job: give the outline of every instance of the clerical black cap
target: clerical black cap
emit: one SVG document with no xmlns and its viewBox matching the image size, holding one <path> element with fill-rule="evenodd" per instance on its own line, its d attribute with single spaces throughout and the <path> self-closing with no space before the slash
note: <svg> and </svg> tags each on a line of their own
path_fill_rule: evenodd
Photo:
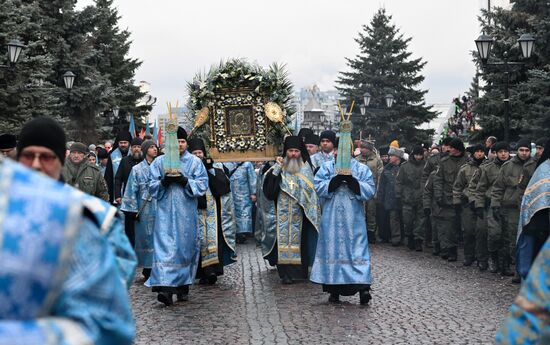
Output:
<svg viewBox="0 0 550 345">
<path fill-rule="evenodd" d="M 193 138 L 188 141 L 188 148 L 189 152 L 200 150 L 206 155 L 206 150 L 205 145 L 203 140 L 199 138 Z"/>
</svg>

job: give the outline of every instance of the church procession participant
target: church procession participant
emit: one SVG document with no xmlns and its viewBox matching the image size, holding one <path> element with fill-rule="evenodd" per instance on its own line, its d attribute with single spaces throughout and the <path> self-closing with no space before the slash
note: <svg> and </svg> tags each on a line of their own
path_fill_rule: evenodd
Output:
<svg viewBox="0 0 550 345">
<path fill-rule="evenodd" d="M 344 120 L 342 111 L 342 120 L 337 162 L 330 161 L 321 165 L 315 176 L 315 189 L 322 203 L 322 211 L 321 226 L 317 248 L 310 279 L 314 283 L 323 284 L 323 291 L 330 293 L 329 302 L 338 303 L 340 295 L 348 296 L 360 293 L 360 305 L 367 305 L 371 297 L 369 292 L 372 279 L 370 254 L 368 248 L 367 227 L 365 217 L 364 203 L 374 197 L 376 190 L 372 174 L 369 168 L 351 157 L 351 124 L 350 120 Z"/>
<path fill-rule="evenodd" d="M 7 157 L 12 159 L 16 159 L 16 149 L 17 143 L 16 136 L 11 134 L 1 134 L 0 137 L 0 154 Z"/>
<path fill-rule="evenodd" d="M 211 158 L 206 157 L 206 148 L 202 139 L 198 138 L 189 139 L 188 151 L 201 159 L 208 173 L 209 187 L 205 195 L 198 198 L 198 230 L 201 243 L 199 268 L 197 275 L 201 283 L 215 284 L 218 275 L 223 275 L 223 267 L 235 262 L 236 258 L 235 249 L 236 227 L 234 216 L 230 181 L 223 169 L 216 166 Z"/>
<path fill-rule="evenodd" d="M 24 165 L 46 175 L 55 180 L 63 182 L 62 170 L 64 162 L 66 136 L 59 124 L 50 118 L 43 117 L 33 119 L 25 124 L 21 131 L 18 146 L 18 161 Z M 125 234 L 121 218 L 116 208 L 111 206 L 108 202 L 78 190 L 65 183 L 66 188 L 78 196 L 95 218 L 99 225 L 99 231 L 107 239 L 115 254 L 117 264 L 125 285 L 129 288 L 133 280 L 136 263 L 135 253 L 128 239 Z"/>
<path fill-rule="evenodd" d="M 149 185 L 151 197 L 157 199 L 157 209 L 153 236 L 154 250 L 151 275 L 144 285 L 152 287 L 154 292 L 158 293 L 157 299 L 168 306 L 173 304 L 173 294 L 176 294 L 179 301 L 188 300 L 189 285 L 193 283 L 197 272 L 200 250 L 200 243 L 197 227 L 198 223 L 197 198 L 205 194 L 208 188 L 208 176 L 202 161 L 187 151 L 187 132 L 182 128 L 177 126 L 177 134 L 174 133 L 176 125 L 172 124 L 173 130 L 166 133 L 166 154 L 161 156 L 154 160 L 150 167 L 151 179 Z M 166 174 L 165 169 L 170 173 Z"/>
<path fill-rule="evenodd" d="M 133 167 L 127 180 L 126 187 L 122 201 L 121 209 L 126 215 L 126 223 L 130 222 L 134 222 L 135 236 L 134 245 L 139 267 L 143 267 L 143 275 L 147 280 L 150 276 L 153 260 L 153 235 L 155 220 L 155 215 L 157 211 L 157 203 L 156 199 L 152 198 L 149 192 L 150 173 L 150 166 L 153 161 L 158 155 L 158 149 L 155 143 L 150 140 L 146 140 L 141 145 L 141 150 L 144 154 L 144 159 L 140 163 Z"/>
<path fill-rule="evenodd" d="M 109 195 L 109 202 L 114 203 L 115 201 L 115 178 L 118 171 L 119 166 L 123 158 L 127 156 L 129 152 L 129 146 L 132 139 L 130 132 L 126 131 L 123 131 L 118 134 L 116 139 L 115 144 L 109 152 L 109 157 L 106 165 L 104 177 L 107 184 L 108 191 Z M 107 143 L 106 148 L 107 150 Z"/>
<path fill-rule="evenodd" d="M 83 143 L 75 142 L 69 148 L 70 153 L 65 162 L 62 172 L 63 177 L 66 183 L 86 193 L 94 196 L 103 200 L 108 201 L 109 197 L 106 183 L 98 167 L 90 165 L 87 160 L 88 149 Z"/>
<path fill-rule="evenodd" d="M 235 218 L 237 229 L 237 243 L 245 243 L 247 235 L 252 234 L 253 228 L 253 205 L 256 201 L 256 174 L 252 162 L 229 162 L 222 165 L 228 170 L 227 174 L 231 182 L 231 189 L 234 206 Z"/>
<path fill-rule="evenodd" d="M 331 161 L 335 161 L 336 133 L 330 130 L 326 130 L 321 133 L 320 137 L 320 141 L 321 151 L 317 152 L 317 153 L 310 157 L 314 168 L 319 168 L 324 162 Z"/>
<path fill-rule="evenodd" d="M 0 236 L 3 244 L 0 248 L 0 297 L 3 306 L 0 310 L 0 344 L 133 344 L 135 330 L 128 295 L 114 255 L 107 240 L 101 235 L 97 219 L 84 204 L 80 195 L 74 189 L 7 159 L 0 158 L 0 213 L 3 217 L 0 227 Z M 61 164 L 57 155 L 45 147 L 34 146 L 33 156 L 60 174 Z M 65 152 L 63 143 L 60 152 Z"/>
<path fill-rule="evenodd" d="M 311 167 L 307 162 L 307 152 L 301 138 L 297 136 L 287 136 L 284 141 L 283 158 L 279 157 L 276 164 L 265 173 L 263 185 L 264 196 L 269 200 L 263 207 L 264 220 L 263 225 L 264 233 L 262 243 L 262 252 L 264 257 L 272 266 L 276 265 L 280 277 L 283 284 L 290 284 L 297 280 L 307 279 L 309 266 L 313 263 L 319 227 L 320 213 L 318 198 L 313 185 L 313 172 Z"/>
</svg>

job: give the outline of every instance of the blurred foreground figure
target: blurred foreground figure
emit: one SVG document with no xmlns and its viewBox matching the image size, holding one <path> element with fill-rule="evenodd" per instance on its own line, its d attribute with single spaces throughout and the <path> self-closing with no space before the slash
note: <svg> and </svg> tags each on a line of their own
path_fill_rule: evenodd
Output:
<svg viewBox="0 0 550 345">
<path fill-rule="evenodd" d="M 531 270 L 514 303 L 510 308 L 510 312 L 497 334 L 496 339 L 498 344 L 550 344 L 550 338 L 550 240 L 547 240 L 536 259 Z"/>
<path fill-rule="evenodd" d="M 0 212 L 3 216 L 0 222 L 0 302 L 0 344 L 132 344 L 135 333 L 127 292 L 113 252 L 107 240 L 100 233 L 98 220 L 84 204 L 80 195 L 65 185 L 8 160 L 0 160 Z"/>
</svg>

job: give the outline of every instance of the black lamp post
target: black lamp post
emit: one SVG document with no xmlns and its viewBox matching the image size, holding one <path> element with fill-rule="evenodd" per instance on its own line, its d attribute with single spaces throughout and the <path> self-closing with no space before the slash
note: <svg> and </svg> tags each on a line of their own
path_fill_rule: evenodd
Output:
<svg viewBox="0 0 550 345">
<path fill-rule="evenodd" d="M 369 92 L 365 92 L 363 95 L 363 104 L 359 106 L 360 110 L 361 116 L 365 117 L 367 114 L 367 108 L 369 108 L 374 111 L 384 110 L 381 108 L 371 108 L 369 107 L 371 100 L 372 96 Z M 387 109 L 392 108 L 394 101 L 394 97 L 393 95 L 389 93 L 385 95 L 385 101 L 386 107 Z M 369 121 L 368 117 L 365 122 L 365 126 Z M 362 137 L 363 128 L 360 132 L 360 136 Z"/>
<path fill-rule="evenodd" d="M 502 68 L 505 76 L 504 91 L 504 97 L 503 101 L 505 106 L 504 133 L 504 140 L 509 143 L 510 119 L 510 110 L 509 87 L 510 74 L 511 66 L 523 66 L 524 62 L 513 62 L 508 60 L 508 52 L 503 53 L 503 62 L 489 62 L 489 56 L 494 40 L 491 36 L 482 34 L 475 42 L 482 63 L 482 67 L 493 66 L 497 68 Z M 534 48 L 535 38 L 530 34 L 522 34 L 517 41 L 521 50 L 523 58 L 528 59 L 531 57 Z"/>
<path fill-rule="evenodd" d="M 64 73 L 63 78 L 66 89 L 70 90 L 73 88 L 74 82 L 76 76 L 73 72 L 69 71 L 68 71 Z"/>
<path fill-rule="evenodd" d="M 15 65 L 18 61 L 22 50 L 26 48 L 26 46 L 21 43 L 18 39 L 13 39 L 9 41 L 7 45 L 8 49 L 8 55 L 9 65 L 0 65 L 0 68 L 7 68 L 14 67 Z"/>
</svg>

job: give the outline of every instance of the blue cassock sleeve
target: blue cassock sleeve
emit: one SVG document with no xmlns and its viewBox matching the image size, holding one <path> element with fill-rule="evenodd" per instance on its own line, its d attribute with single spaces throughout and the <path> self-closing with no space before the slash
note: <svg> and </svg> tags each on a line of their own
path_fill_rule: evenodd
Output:
<svg viewBox="0 0 550 345">
<path fill-rule="evenodd" d="M 79 233 L 68 263 L 67 274 L 58 297 L 49 315 L 32 320 L 0 320 L 0 345 L 27 344 L 87 344 L 91 343 L 99 345 L 132 344 L 135 333 L 135 328 L 130 307 L 130 302 L 113 253 L 108 243 L 100 234 L 96 227 L 90 221 L 85 221 Z"/>
</svg>

